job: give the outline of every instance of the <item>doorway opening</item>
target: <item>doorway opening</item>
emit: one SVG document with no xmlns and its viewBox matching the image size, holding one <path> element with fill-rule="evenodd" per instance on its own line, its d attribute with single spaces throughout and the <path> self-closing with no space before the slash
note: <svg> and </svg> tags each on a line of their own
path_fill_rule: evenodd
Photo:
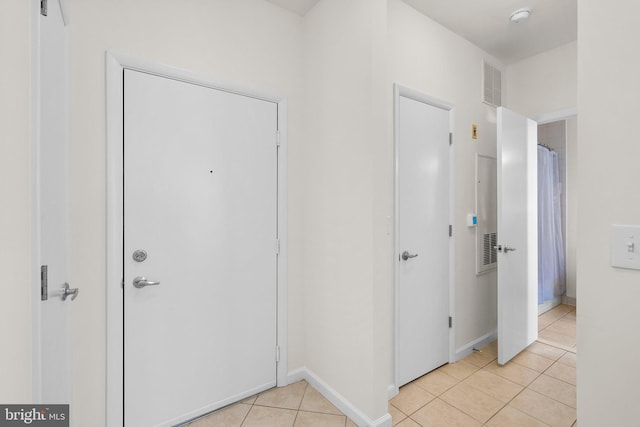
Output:
<svg viewBox="0 0 640 427">
<path fill-rule="evenodd" d="M 575 324 L 577 295 L 576 269 L 577 211 L 576 177 L 577 173 L 577 116 L 572 114 L 540 122 L 538 129 L 538 142 L 544 148 L 539 148 L 540 152 L 557 162 L 557 178 L 554 183 L 556 190 L 556 203 L 559 210 L 556 220 L 559 224 L 555 242 L 562 242 L 559 251 L 564 264 L 562 269 L 557 276 L 558 281 L 551 283 L 550 274 L 542 272 L 550 267 L 540 255 L 538 333 L 540 341 L 561 347 L 568 351 L 576 352 L 576 337 Z M 546 250 L 546 256 L 553 250 L 540 240 L 540 250 Z M 539 197 L 543 190 L 539 188 Z"/>
</svg>

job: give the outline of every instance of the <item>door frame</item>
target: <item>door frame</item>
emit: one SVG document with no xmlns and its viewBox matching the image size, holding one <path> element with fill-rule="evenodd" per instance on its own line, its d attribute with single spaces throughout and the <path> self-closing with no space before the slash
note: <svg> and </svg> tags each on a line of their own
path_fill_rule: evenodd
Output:
<svg viewBox="0 0 640 427">
<path fill-rule="evenodd" d="M 31 16 L 31 169 L 31 244 L 32 250 L 31 255 L 32 317 L 32 398 L 35 403 L 40 402 L 42 397 L 42 349 L 41 340 L 42 336 L 41 319 L 41 275 L 40 268 L 41 262 L 40 239 L 40 187 L 39 183 L 40 173 L 39 149 L 40 145 L 40 122 L 41 94 L 40 73 L 41 67 L 40 54 L 41 50 L 40 35 L 40 0 L 31 0 L 30 12 Z"/>
<path fill-rule="evenodd" d="M 413 89 L 394 83 L 394 90 L 394 255 L 394 334 L 393 383 L 389 388 L 389 399 L 399 393 L 399 368 L 398 364 L 399 356 L 399 283 L 400 279 L 399 262 L 395 256 L 400 253 L 399 230 L 399 181 L 398 177 L 399 165 L 399 127 L 400 123 L 399 110 L 399 102 L 401 96 L 439 108 L 449 111 L 449 127 L 452 138 L 449 153 L 449 220 L 454 229 L 449 242 L 449 310 L 450 316 L 455 317 L 455 233 L 456 229 L 455 218 L 455 127 L 455 107 L 451 104 Z M 449 363 L 455 360 L 455 321 L 449 331 Z"/>
<path fill-rule="evenodd" d="M 123 82 L 124 69 L 134 70 L 222 91 L 277 103 L 277 124 L 279 132 L 277 200 L 278 212 L 278 236 L 280 244 L 277 260 L 277 297 L 276 344 L 280 350 L 279 360 L 276 364 L 276 381 L 278 386 L 286 385 L 288 369 L 287 332 L 287 149 L 287 98 L 263 93 L 228 83 L 223 83 L 182 70 L 161 64 L 111 52 L 106 52 L 106 101 L 107 213 L 106 273 L 107 321 L 106 405 L 107 427 L 122 426 L 124 411 L 124 373 L 123 368 L 124 340 L 122 276 L 123 266 L 123 172 L 123 133 L 124 129 L 123 112 L 124 91 Z"/>
</svg>

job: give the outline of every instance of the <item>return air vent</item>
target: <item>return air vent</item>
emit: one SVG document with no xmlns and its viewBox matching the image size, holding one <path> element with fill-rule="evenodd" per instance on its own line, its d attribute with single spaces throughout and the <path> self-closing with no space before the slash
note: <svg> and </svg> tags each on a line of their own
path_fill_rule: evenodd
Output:
<svg viewBox="0 0 640 427">
<path fill-rule="evenodd" d="M 489 266 L 497 262 L 497 250 L 493 248 L 497 245 L 497 233 L 487 233 L 483 235 L 483 266 Z"/>
<path fill-rule="evenodd" d="M 483 102 L 496 107 L 501 106 L 502 84 L 501 75 L 501 71 L 487 62 L 483 61 Z"/>
</svg>

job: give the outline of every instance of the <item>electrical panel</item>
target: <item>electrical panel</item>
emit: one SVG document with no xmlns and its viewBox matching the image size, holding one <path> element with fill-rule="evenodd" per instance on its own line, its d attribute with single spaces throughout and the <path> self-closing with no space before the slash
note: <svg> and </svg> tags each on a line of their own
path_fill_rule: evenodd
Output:
<svg viewBox="0 0 640 427">
<path fill-rule="evenodd" d="M 481 155 L 477 155 L 476 160 L 476 269 L 476 273 L 480 274 L 497 268 L 497 252 L 494 248 L 497 243 L 497 162 L 495 158 Z"/>
</svg>

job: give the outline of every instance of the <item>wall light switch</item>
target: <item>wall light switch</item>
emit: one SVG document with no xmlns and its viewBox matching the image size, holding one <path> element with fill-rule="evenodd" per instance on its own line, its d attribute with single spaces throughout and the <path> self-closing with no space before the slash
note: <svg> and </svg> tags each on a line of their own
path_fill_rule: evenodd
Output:
<svg viewBox="0 0 640 427">
<path fill-rule="evenodd" d="M 640 270 L 640 226 L 616 225 L 612 225 L 611 234 L 611 265 L 614 267 Z"/>
</svg>

